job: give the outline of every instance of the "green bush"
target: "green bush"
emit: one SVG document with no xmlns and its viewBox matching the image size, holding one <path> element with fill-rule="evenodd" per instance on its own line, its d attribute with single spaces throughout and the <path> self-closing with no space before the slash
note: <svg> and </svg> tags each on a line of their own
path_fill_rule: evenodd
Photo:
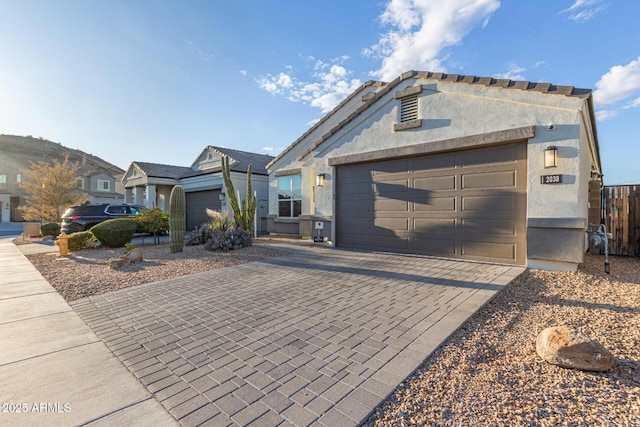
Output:
<svg viewBox="0 0 640 427">
<path fill-rule="evenodd" d="M 50 236 L 57 237 L 60 233 L 60 226 L 58 223 L 48 222 L 49 223 L 45 223 L 40 226 L 40 233 L 41 237 Z"/>
<path fill-rule="evenodd" d="M 119 218 L 105 221 L 94 226 L 90 230 L 91 232 L 99 242 L 105 246 L 112 248 L 119 248 L 130 242 L 134 235 L 136 230 L 137 224 L 135 220 L 131 218 Z"/>
<path fill-rule="evenodd" d="M 154 237 L 154 243 L 159 243 L 159 235 L 168 232 L 169 228 L 169 217 L 168 213 L 164 213 L 160 208 L 156 207 L 151 209 L 143 208 L 135 218 L 137 224 L 137 228 L 136 232 L 141 233 L 151 233 Z"/>
<path fill-rule="evenodd" d="M 70 234 L 68 240 L 68 248 L 71 252 L 83 249 L 90 247 L 92 242 L 96 240 L 93 234 L 89 231 L 83 231 Z"/>
</svg>

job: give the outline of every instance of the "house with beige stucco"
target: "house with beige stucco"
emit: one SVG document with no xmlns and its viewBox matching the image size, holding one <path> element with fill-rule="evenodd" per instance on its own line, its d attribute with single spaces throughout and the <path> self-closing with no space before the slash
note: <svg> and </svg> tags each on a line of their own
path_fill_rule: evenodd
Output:
<svg viewBox="0 0 640 427">
<path fill-rule="evenodd" d="M 268 231 L 322 240 L 340 247 L 419 254 L 521 265 L 536 268 L 572 270 L 582 261 L 587 247 L 585 230 L 590 222 L 600 222 L 598 206 L 590 206 L 590 192 L 599 194 L 602 171 L 591 90 L 550 84 L 438 73 L 408 71 L 391 82 L 368 81 L 359 88 L 267 165 L 269 176 Z"/>
<path fill-rule="evenodd" d="M 232 218 L 232 214 L 228 199 L 228 192 L 224 184 L 222 174 L 222 157 L 228 157 L 232 182 L 241 199 L 245 197 L 247 185 L 247 169 L 250 163 L 252 167 L 251 185 L 257 197 L 257 216 L 256 232 L 266 233 L 268 189 L 268 175 L 265 168 L 267 163 L 272 160 L 272 156 L 248 152 L 221 147 L 207 146 L 196 158 L 190 166 L 179 166 L 136 161 L 132 162 L 123 176 L 122 180 L 125 196 L 125 203 L 137 204 L 149 207 L 158 207 L 168 212 L 171 189 L 176 185 L 184 186 L 186 201 L 186 220 L 187 230 L 192 230 L 209 221 L 207 209 L 228 213 Z"/>
</svg>

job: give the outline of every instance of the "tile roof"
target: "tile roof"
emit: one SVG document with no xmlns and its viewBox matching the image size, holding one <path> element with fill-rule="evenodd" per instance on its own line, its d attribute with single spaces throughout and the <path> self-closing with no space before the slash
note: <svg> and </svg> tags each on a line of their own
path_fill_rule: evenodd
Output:
<svg viewBox="0 0 640 427">
<path fill-rule="evenodd" d="M 387 94 L 403 81 L 411 78 L 437 80 L 448 82 L 472 84 L 508 89 L 515 89 L 557 95 L 577 97 L 588 99 L 590 104 L 590 113 L 593 122 L 595 123 L 591 94 L 591 89 L 583 89 L 570 86 L 555 85 L 548 83 L 544 83 L 524 81 L 516 81 L 508 79 L 496 79 L 492 77 L 481 77 L 470 75 L 449 74 L 424 71 L 415 71 L 411 70 L 404 73 L 397 78 L 390 82 L 374 81 L 367 81 L 344 100 L 270 162 L 266 167 L 270 167 L 342 108 L 348 102 L 358 95 L 366 88 L 372 86 L 381 87 L 377 91 L 369 94 L 363 104 L 345 119 L 324 135 L 313 145 L 316 147 L 342 127 L 383 96 Z M 596 135 L 596 146 L 598 144 Z"/>
<path fill-rule="evenodd" d="M 207 146 L 190 167 L 170 165 L 136 161 L 132 163 L 144 174 L 148 177 L 179 179 L 213 173 L 221 171 L 220 167 L 203 170 L 196 170 L 192 169 L 205 151 L 210 150 L 215 152 L 221 156 L 228 156 L 236 162 L 231 165 L 230 170 L 237 172 L 246 173 L 248 165 L 252 163 L 252 174 L 267 175 L 266 164 L 274 158 L 272 156 L 247 152 L 221 147 Z"/>
<path fill-rule="evenodd" d="M 266 170 L 266 166 L 274 157 L 269 155 L 247 152 L 223 147 L 209 146 L 206 149 L 210 149 L 218 153 L 229 157 L 237 162 L 229 167 L 233 171 L 242 172 L 246 173 L 248 165 L 252 163 L 252 173 L 264 175 L 269 175 Z"/>
<path fill-rule="evenodd" d="M 152 163 L 135 161 L 134 164 L 148 177 L 179 179 L 194 171 L 190 168 L 186 167 Z"/>
</svg>

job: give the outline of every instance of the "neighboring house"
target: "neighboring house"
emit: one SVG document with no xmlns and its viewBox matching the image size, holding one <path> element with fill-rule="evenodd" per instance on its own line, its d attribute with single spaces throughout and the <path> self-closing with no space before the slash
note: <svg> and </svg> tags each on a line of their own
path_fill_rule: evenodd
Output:
<svg viewBox="0 0 640 427">
<path fill-rule="evenodd" d="M 245 198 L 247 182 L 247 166 L 252 163 L 252 175 L 251 179 L 252 189 L 256 192 L 258 201 L 258 216 L 257 232 L 266 232 L 266 221 L 268 202 L 268 175 L 265 168 L 267 163 L 272 160 L 272 156 L 246 152 L 220 147 L 207 146 L 189 167 L 157 164 L 144 162 L 132 162 L 123 178 L 126 203 L 140 204 L 149 207 L 159 207 L 164 211 L 168 211 L 171 190 L 176 185 L 181 185 L 185 188 L 186 204 L 186 220 L 187 230 L 191 230 L 211 220 L 206 210 L 227 211 L 232 218 L 232 214 L 228 201 L 227 191 L 223 183 L 222 170 L 222 157 L 228 156 L 232 181 L 235 189 L 239 192 L 241 200 Z"/>
<path fill-rule="evenodd" d="M 589 187 L 598 192 L 602 173 L 591 90 L 564 86 L 481 77 L 410 71 L 389 83 L 371 81 L 364 84 L 290 146 L 267 166 L 270 179 L 269 231 L 309 237 L 319 232 L 337 246 L 420 254 L 513 264 L 546 269 L 574 269 L 584 258 L 589 211 Z M 545 168 L 545 156 L 551 163 Z"/>
<path fill-rule="evenodd" d="M 79 174 L 77 182 L 77 187 L 84 201 L 90 203 L 122 203 L 124 197 L 122 191 L 118 192 L 117 179 L 122 176 L 123 170 L 95 156 L 83 152 L 79 150 L 71 149 L 60 144 L 39 138 L 5 135 L 0 135 L 0 222 L 23 221 L 20 207 L 24 205 L 26 193 L 22 185 L 25 173 L 31 168 L 30 162 L 48 161 L 55 160 L 62 162 L 66 159 L 79 164 Z"/>
</svg>

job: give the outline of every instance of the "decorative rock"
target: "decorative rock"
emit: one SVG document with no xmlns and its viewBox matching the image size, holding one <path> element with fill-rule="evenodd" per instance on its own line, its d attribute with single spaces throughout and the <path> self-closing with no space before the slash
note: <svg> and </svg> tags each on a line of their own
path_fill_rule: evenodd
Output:
<svg viewBox="0 0 640 427">
<path fill-rule="evenodd" d="M 541 358 L 549 363 L 563 367 L 568 368 L 590 371 L 607 371 L 612 368 L 614 361 L 613 355 L 601 344 L 588 338 L 575 329 L 564 326 L 545 328 L 538 336 L 536 342 L 536 351 Z"/>
<path fill-rule="evenodd" d="M 118 269 L 125 266 L 129 265 L 131 262 L 126 256 L 126 255 L 120 258 L 115 258 L 108 260 L 108 265 L 113 269 Z"/>
<path fill-rule="evenodd" d="M 135 248 L 125 253 L 121 258 L 115 258 L 108 260 L 108 265 L 113 269 L 118 269 L 127 266 L 132 263 L 141 262 L 143 261 L 143 253 L 141 248 Z"/>
<path fill-rule="evenodd" d="M 142 248 L 137 247 L 127 252 L 124 256 L 125 257 L 129 259 L 130 263 L 142 262 L 143 260 L 143 253 Z"/>
</svg>

